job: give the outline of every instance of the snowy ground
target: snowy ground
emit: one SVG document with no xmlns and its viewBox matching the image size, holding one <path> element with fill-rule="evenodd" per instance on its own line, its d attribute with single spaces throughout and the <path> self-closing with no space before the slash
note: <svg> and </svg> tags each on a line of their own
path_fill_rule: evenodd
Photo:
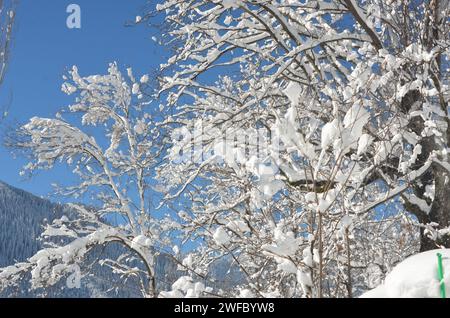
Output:
<svg viewBox="0 0 450 318">
<path fill-rule="evenodd" d="M 438 271 L 438 260 L 437 253 L 442 253 L 444 277 L 444 281 L 446 288 L 446 294 L 450 297 L 450 249 L 442 249 L 429 251 L 409 257 L 404 261 L 397 265 L 386 278 L 383 284 L 361 296 L 363 298 L 405 298 L 409 297 L 420 298 L 441 298 Z"/>
</svg>

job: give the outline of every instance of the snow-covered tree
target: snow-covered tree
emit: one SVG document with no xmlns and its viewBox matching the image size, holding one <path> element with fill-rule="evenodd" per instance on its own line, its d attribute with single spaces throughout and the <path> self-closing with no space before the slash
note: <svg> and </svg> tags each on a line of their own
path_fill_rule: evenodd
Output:
<svg viewBox="0 0 450 318">
<path fill-rule="evenodd" d="M 221 257 L 231 257 L 245 276 L 242 286 L 225 293 L 261 296 L 351 296 L 371 286 L 370 280 L 384 275 L 396 262 L 417 251 L 450 245 L 449 126 L 448 102 L 449 4 L 447 0 L 417 1 L 338 0 L 334 1 L 266 0 L 170 0 L 158 5 L 157 10 L 164 16 L 168 30 L 163 36 L 164 42 L 173 44 L 174 54 L 161 68 L 160 91 L 174 115 L 164 122 L 174 129 L 172 149 L 158 168 L 160 182 L 170 189 L 163 202 L 176 201 L 185 207 L 179 212 L 187 237 L 202 239 L 199 249 L 185 259 L 184 263 L 206 273 L 210 264 Z"/>
<path fill-rule="evenodd" d="M 251 297 L 352 297 L 376 286 L 395 264 L 417 251 L 450 245 L 450 167 L 448 150 L 450 137 L 448 97 L 449 0 L 416 1 L 340 0 L 319 1 L 287 0 L 168 0 L 156 5 L 164 20 L 161 39 L 174 53 L 160 69 L 158 93 L 160 112 L 156 117 L 154 105 L 148 105 L 145 86 L 149 76 L 136 80 L 130 69 L 125 80 L 114 63 L 106 76 L 81 77 L 74 67 L 62 89 L 69 94 L 77 94 L 75 103 L 55 119 L 34 118 L 20 130 L 21 141 L 17 144 L 32 156 L 25 170 L 49 169 L 62 160 L 70 166 L 80 182 L 68 187 L 61 187 L 59 193 L 84 199 L 84 205 L 72 205 L 79 216 L 57 221 L 46 229 L 47 236 L 65 237 L 65 243 L 43 250 L 26 262 L 0 271 L 0 284 L 11 284 L 30 270 L 34 287 L 50 284 L 73 272 L 92 247 L 117 241 L 125 246 L 146 265 L 144 271 L 128 264 L 126 256 L 104 262 L 125 275 L 143 275 L 143 295 L 167 297 L 200 297 L 206 295 Z M 169 291 L 157 290 L 153 257 L 162 250 L 169 254 L 184 272 Z M 234 284 L 224 284 L 212 276 L 218 267 Z M 153 12 L 138 17 L 135 22 L 152 21 Z M 156 191 L 164 195 L 157 201 Z"/>
<path fill-rule="evenodd" d="M 145 94 L 148 76 L 136 79 L 130 68 L 126 76 L 122 75 L 116 63 L 111 63 L 107 74 L 83 77 L 79 75 L 78 69 L 74 66 L 62 87 L 63 91 L 69 95 L 75 95 L 75 102 L 53 119 L 43 118 L 33 118 L 17 132 L 19 141 L 13 146 L 23 150 L 31 159 L 21 174 L 31 173 L 39 169 L 51 169 L 61 163 L 72 169 L 75 178 L 72 185 L 55 185 L 58 194 L 68 196 L 73 199 L 82 198 L 83 205 L 71 204 L 72 216 L 59 219 L 46 226 L 43 236 L 50 246 L 40 251 L 26 262 L 12 266 L 0 271 L 0 287 L 6 287 L 19 282 L 26 273 L 31 272 L 32 288 L 38 288 L 56 284 L 61 278 L 77 277 L 79 266 L 93 248 L 115 242 L 124 246 L 127 253 L 114 259 L 101 260 L 102 264 L 110 267 L 124 278 L 140 277 L 143 296 L 157 296 L 157 282 L 155 276 L 156 256 L 168 245 L 163 236 L 171 230 L 171 223 L 166 221 L 164 214 L 157 214 L 153 208 L 151 182 L 160 149 L 162 135 L 160 130 L 155 127 L 152 112 L 148 107 Z M 139 259 L 142 266 L 136 267 L 135 259 Z"/>
</svg>

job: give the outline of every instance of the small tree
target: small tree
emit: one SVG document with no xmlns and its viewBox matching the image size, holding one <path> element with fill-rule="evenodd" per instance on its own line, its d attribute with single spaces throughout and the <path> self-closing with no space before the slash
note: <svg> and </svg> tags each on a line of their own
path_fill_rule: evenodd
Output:
<svg viewBox="0 0 450 318">
<path fill-rule="evenodd" d="M 69 186 L 57 185 L 57 193 L 73 198 L 84 197 L 83 205 L 72 203 L 73 216 L 69 219 L 65 217 L 47 226 L 42 236 L 50 243 L 54 237 L 63 238 L 67 244 L 54 245 L 39 252 L 25 263 L 15 265 L 0 271 L 0 288 L 20 282 L 21 277 L 31 271 L 33 288 L 50 286 L 74 272 L 94 247 L 114 242 L 122 244 L 128 253 L 138 257 L 144 266 L 142 270 L 128 264 L 126 257 L 104 260 L 103 263 L 122 273 L 123 277 L 138 276 L 142 278 L 142 296 L 157 296 L 157 284 L 155 275 L 156 257 L 166 245 L 165 235 L 171 228 L 171 223 L 166 220 L 164 215 L 156 215 L 152 207 L 151 180 L 160 149 L 161 131 L 156 128 L 144 94 L 148 79 L 145 75 L 137 81 L 130 68 L 125 78 L 119 70 L 116 63 L 109 65 L 108 74 L 82 77 L 74 66 L 61 89 L 68 95 L 76 95 L 75 103 L 54 118 L 32 118 L 29 123 L 20 128 L 18 141 L 12 145 L 21 149 L 30 156 L 30 161 L 21 173 L 31 173 L 38 169 L 52 169 L 57 163 L 64 163 L 72 170 L 77 182 Z"/>
</svg>

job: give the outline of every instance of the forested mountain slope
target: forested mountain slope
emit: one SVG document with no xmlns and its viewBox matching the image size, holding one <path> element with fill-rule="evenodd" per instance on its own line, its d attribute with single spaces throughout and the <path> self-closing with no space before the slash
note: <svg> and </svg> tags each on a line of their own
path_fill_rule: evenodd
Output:
<svg viewBox="0 0 450 318">
<path fill-rule="evenodd" d="M 10 186 L 0 181 L 0 267 L 8 266 L 17 261 L 24 261 L 35 253 L 40 249 L 41 244 L 37 239 L 42 231 L 43 224 L 49 220 L 62 217 L 64 214 L 65 207 L 40 198 L 24 191 Z"/>
<path fill-rule="evenodd" d="M 69 208 L 63 205 L 53 203 L 48 200 L 37 197 L 27 192 L 8 185 L 0 181 L 0 268 L 12 265 L 16 263 L 25 261 L 44 247 L 38 237 L 44 230 L 43 225 L 65 215 L 70 217 L 71 212 Z M 119 275 L 112 272 L 110 268 L 97 264 L 91 267 L 88 260 L 85 268 L 81 268 L 83 276 L 81 280 L 81 288 L 68 288 L 65 279 L 45 292 L 38 290 L 30 292 L 28 284 L 24 284 L 19 288 L 10 289 L 0 293 L 0 297 L 41 297 L 45 296 L 56 297 L 140 297 L 138 280 L 129 279 L 125 284 L 119 279 Z M 160 281 L 169 284 L 176 278 L 176 265 L 171 262 L 169 258 L 162 255 L 157 260 Z M 123 253 L 121 246 L 113 244 L 95 250 L 91 253 L 90 261 L 97 258 L 114 257 Z"/>
</svg>

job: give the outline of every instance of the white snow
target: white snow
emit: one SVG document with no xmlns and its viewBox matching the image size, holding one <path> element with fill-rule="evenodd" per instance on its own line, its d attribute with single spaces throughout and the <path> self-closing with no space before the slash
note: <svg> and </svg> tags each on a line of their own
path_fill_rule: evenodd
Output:
<svg viewBox="0 0 450 318">
<path fill-rule="evenodd" d="M 373 139 L 370 135 L 366 134 L 362 134 L 360 138 L 358 144 L 357 155 L 359 156 L 363 154 L 368 148 L 371 144 L 373 140 Z"/>
<path fill-rule="evenodd" d="M 396 266 L 387 276 L 383 284 L 374 289 L 367 292 L 360 297 L 365 298 L 440 298 L 440 286 L 438 276 L 438 261 L 437 254 L 442 253 L 443 263 L 444 281 L 446 288 L 446 294 L 450 296 L 450 249 L 441 249 L 429 251 L 412 256 L 408 258 Z"/>
<path fill-rule="evenodd" d="M 354 126 L 362 127 L 367 121 L 369 119 L 370 115 L 362 106 L 361 104 L 357 103 L 356 102 L 349 110 L 346 114 L 343 121 L 345 127 L 348 128 Z M 360 129 L 356 129 L 357 132 Z"/>
<path fill-rule="evenodd" d="M 210 288 L 206 288 L 204 284 L 200 282 L 194 282 L 192 278 L 188 276 L 181 276 L 172 286 L 172 291 L 164 292 L 160 293 L 159 297 L 164 298 L 197 298 L 201 297 L 204 292 L 210 292 L 211 290 Z"/>
<path fill-rule="evenodd" d="M 236 8 L 239 6 L 239 2 L 236 0 L 223 0 L 221 4 L 222 4 L 222 5 L 225 9 Z"/>
<path fill-rule="evenodd" d="M 149 79 L 149 76 L 147 75 L 143 75 L 140 80 L 141 83 L 143 84 L 148 83 Z"/>
<path fill-rule="evenodd" d="M 229 243 L 230 239 L 230 238 L 224 227 L 221 226 L 217 228 L 213 235 L 213 237 L 216 243 L 220 245 L 225 245 Z"/>
<path fill-rule="evenodd" d="M 132 88 L 132 92 L 135 96 L 136 95 L 140 92 L 140 85 L 138 83 L 134 83 Z"/>
<path fill-rule="evenodd" d="M 142 135 L 146 132 L 147 128 L 147 127 L 144 121 L 139 120 L 135 126 L 134 125 L 134 130 L 138 135 Z"/>
<path fill-rule="evenodd" d="M 147 237 L 143 235 L 139 235 L 132 240 L 131 244 L 131 248 L 138 250 L 142 249 L 140 248 L 148 247 L 150 246 L 152 241 Z"/>
<path fill-rule="evenodd" d="M 69 229 L 64 225 L 62 225 L 62 226 L 58 228 L 52 227 L 47 227 L 45 231 L 42 234 L 42 236 L 47 237 L 53 236 L 51 237 L 59 236 L 64 237 L 64 236 L 76 238 L 77 236 L 77 234 L 73 231 Z"/>
<path fill-rule="evenodd" d="M 340 221 L 337 233 L 336 232 L 337 237 L 345 237 L 345 234 L 346 230 L 351 230 L 353 223 L 354 219 L 355 218 L 349 215 L 344 215 Z"/>
<path fill-rule="evenodd" d="M 279 270 L 289 274 L 296 274 L 297 270 L 297 268 L 295 264 L 290 260 L 286 258 L 282 257 L 279 257 L 275 256 L 274 259 L 277 263 L 277 270 Z"/>
<path fill-rule="evenodd" d="M 190 254 L 184 258 L 182 262 L 182 265 L 189 268 L 192 267 L 194 260 L 192 254 Z"/>
<path fill-rule="evenodd" d="M 342 147 L 346 154 L 350 148 L 355 148 L 360 146 L 356 144 L 360 138 L 362 134 L 363 128 L 366 125 L 370 118 L 369 112 L 360 104 L 356 102 L 350 109 L 345 116 L 343 121 L 345 132 L 342 137 Z"/>
<path fill-rule="evenodd" d="M 387 158 L 394 146 L 392 142 L 388 141 L 381 141 L 375 143 L 377 151 L 374 157 L 374 162 L 377 166 L 378 165 L 383 162 Z"/>
<path fill-rule="evenodd" d="M 241 233 L 250 232 L 250 228 L 248 226 L 244 221 L 240 220 L 232 220 L 234 221 L 229 221 L 226 226 L 227 227 L 231 230 L 236 232 Z"/>
<path fill-rule="evenodd" d="M 310 273 L 300 270 L 298 270 L 297 275 L 297 280 L 299 284 L 300 284 L 305 291 L 308 286 L 312 286 L 313 284 Z"/>
<path fill-rule="evenodd" d="M 290 231 L 284 232 L 283 229 L 283 225 L 279 224 L 274 230 L 274 244 L 266 244 L 262 246 L 262 249 L 270 253 L 280 256 L 288 257 L 294 255 L 298 249 L 301 242 L 301 238 L 295 238 L 294 232 Z"/>
<path fill-rule="evenodd" d="M 328 146 L 332 144 L 335 139 L 339 137 L 340 134 L 338 121 L 339 120 L 335 119 L 334 120 L 324 125 L 322 129 L 321 140 L 321 145 L 324 150 L 328 148 Z"/>
<path fill-rule="evenodd" d="M 420 210 L 426 213 L 427 214 L 429 214 L 431 210 L 431 206 L 424 200 L 419 198 L 416 196 L 412 194 L 405 193 L 404 195 L 410 203 L 414 204 L 415 205 L 420 208 Z"/>
<path fill-rule="evenodd" d="M 313 267 L 313 263 L 314 259 L 313 254 L 312 254 L 310 249 L 309 248 L 307 248 L 302 251 L 303 256 L 303 262 L 306 266 Z"/>
<path fill-rule="evenodd" d="M 285 183 L 280 180 L 274 180 L 270 181 L 266 181 L 262 183 L 261 182 L 260 188 L 261 188 L 265 198 L 269 200 L 276 194 L 281 190 L 283 189 L 285 185 L 283 184 Z"/>
<path fill-rule="evenodd" d="M 242 298 L 255 298 L 255 295 L 248 289 L 244 289 L 240 291 L 240 293 L 239 297 Z"/>
<path fill-rule="evenodd" d="M 233 18 L 231 17 L 233 16 L 227 16 L 224 20 L 224 24 L 228 26 L 229 25 L 231 24 Z"/>
<path fill-rule="evenodd" d="M 69 83 L 65 83 L 62 85 L 62 89 L 61 89 L 65 94 L 70 95 L 76 92 L 77 90 L 77 88 L 71 84 Z"/>
<path fill-rule="evenodd" d="M 291 105 L 295 107 L 299 102 L 302 90 L 301 86 L 298 83 L 294 82 L 290 82 L 286 88 L 283 92 L 287 96 L 291 103 Z"/>
</svg>

